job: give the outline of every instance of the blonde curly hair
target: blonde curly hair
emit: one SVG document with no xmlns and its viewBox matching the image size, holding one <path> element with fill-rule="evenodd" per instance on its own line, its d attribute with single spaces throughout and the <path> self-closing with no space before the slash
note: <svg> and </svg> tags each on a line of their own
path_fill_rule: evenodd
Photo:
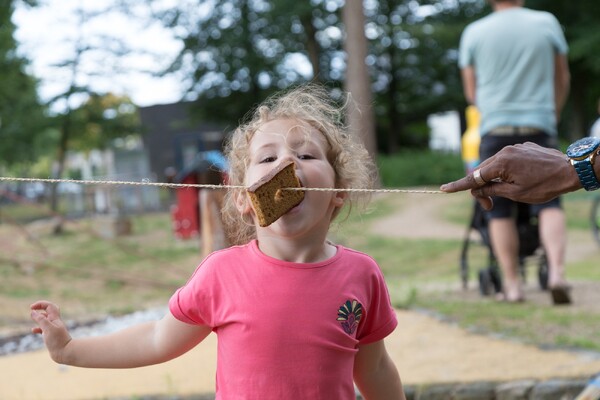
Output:
<svg viewBox="0 0 600 400">
<path fill-rule="evenodd" d="M 377 170 L 369 154 L 359 138 L 351 136 L 343 122 L 347 103 L 340 106 L 332 98 L 324 86 L 313 84 L 306 84 L 277 94 L 269 98 L 246 116 L 246 122 L 242 123 L 230 136 L 225 145 L 225 154 L 229 163 L 228 177 L 230 186 L 245 186 L 245 173 L 250 160 L 249 145 L 256 131 L 265 123 L 278 119 L 290 119 L 300 121 L 309 125 L 323 134 L 329 145 L 327 157 L 334 170 L 336 178 L 335 188 L 371 188 L 376 180 Z M 237 209 L 235 200 L 243 189 L 231 189 L 226 193 L 222 214 L 227 236 L 232 244 L 244 244 L 256 237 L 256 230 L 254 224 L 246 221 Z M 353 204 L 366 206 L 370 198 L 370 194 L 363 192 L 349 192 L 345 202 L 348 213 Z M 339 210 L 333 216 L 332 220 L 339 214 Z"/>
</svg>

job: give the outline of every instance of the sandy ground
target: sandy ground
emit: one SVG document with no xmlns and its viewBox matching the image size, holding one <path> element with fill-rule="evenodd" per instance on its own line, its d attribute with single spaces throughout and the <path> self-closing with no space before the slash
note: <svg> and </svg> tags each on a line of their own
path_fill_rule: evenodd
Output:
<svg viewBox="0 0 600 400">
<path fill-rule="evenodd" d="M 600 357 L 561 351 L 547 351 L 518 343 L 470 333 L 426 315 L 412 312 L 398 311 L 399 326 L 393 334 L 386 339 L 386 345 L 398 368 L 405 384 L 479 381 L 484 380 L 504 381 L 529 378 L 544 379 L 551 377 L 587 377 L 600 371 Z M 216 335 L 211 335 L 205 341 L 183 357 L 161 365 L 131 370 L 93 370 L 61 366 L 52 362 L 45 351 L 39 351 L 0 358 L 0 398 L 6 400 L 73 400 L 96 399 L 137 395 L 209 393 L 214 392 L 214 379 L 216 364 Z"/>
<path fill-rule="evenodd" d="M 388 350 L 395 362 L 406 385 L 429 383 L 488 381 L 502 381 L 522 379 L 547 379 L 557 377 L 587 377 L 600 372 L 600 354 L 578 353 L 559 350 L 544 350 L 512 341 L 471 333 L 427 315 L 415 312 L 398 311 L 399 327 L 385 340 Z M 212 335 L 199 346 L 179 359 L 157 366 L 124 371 L 114 370 L 90 370 L 61 366 L 52 362 L 44 350 L 0 358 L 0 399 L 13 400 L 79 400 L 162 394 L 214 393 L 214 379 L 216 364 L 216 337 Z M 456 237 L 465 233 L 464 227 L 440 223 L 436 213 L 440 199 L 435 196 L 427 196 L 432 202 L 424 202 L 422 195 L 409 195 L 407 205 L 397 214 L 376 225 L 374 229 L 394 235 L 409 235 L 413 237 L 425 237 L 433 231 L 438 236 Z M 583 251 L 598 252 L 596 246 L 588 245 Z M 410 227 L 410 233 L 402 232 L 402 226 Z M 414 227 L 423 227 L 422 231 Z"/>
</svg>

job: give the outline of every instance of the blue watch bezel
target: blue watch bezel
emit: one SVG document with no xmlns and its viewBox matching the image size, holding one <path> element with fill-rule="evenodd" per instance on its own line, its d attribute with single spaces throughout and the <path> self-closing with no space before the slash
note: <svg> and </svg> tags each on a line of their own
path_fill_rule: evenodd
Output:
<svg viewBox="0 0 600 400">
<path fill-rule="evenodd" d="M 590 155 L 600 147 L 600 138 L 594 137 L 586 137 L 576 141 L 569 146 L 566 151 L 566 155 L 571 159 L 577 160 L 581 160 L 588 157 Z"/>
<path fill-rule="evenodd" d="M 600 183 L 598 180 L 593 168 L 593 157 L 595 153 L 600 147 L 600 138 L 592 137 L 585 137 L 571 144 L 567 149 L 566 153 L 575 169 L 582 185 L 586 191 L 590 191 L 600 189 Z"/>
</svg>

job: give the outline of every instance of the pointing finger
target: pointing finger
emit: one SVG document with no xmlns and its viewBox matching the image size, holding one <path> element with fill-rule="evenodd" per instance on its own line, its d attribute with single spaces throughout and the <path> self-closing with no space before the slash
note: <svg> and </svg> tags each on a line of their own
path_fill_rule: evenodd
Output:
<svg viewBox="0 0 600 400">
<path fill-rule="evenodd" d="M 449 193 L 453 193 L 470 189 L 474 189 L 480 186 L 475 182 L 472 174 L 470 174 L 456 181 L 444 184 L 440 188 L 441 191 Z"/>
</svg>

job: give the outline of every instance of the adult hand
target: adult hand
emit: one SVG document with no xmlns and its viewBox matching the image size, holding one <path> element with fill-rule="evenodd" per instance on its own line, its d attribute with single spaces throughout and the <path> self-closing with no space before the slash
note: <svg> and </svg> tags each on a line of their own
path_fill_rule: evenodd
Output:
<svg viewBox="0 0 600 400">
<path fill-rule="evenodd" d="M 31 305 L 31 318 L 37 325 L 37 327 L 32 328 L 32 332 L 38 334 L 42 334 L 44 342 L 49 352 L 52 359 L 58 363 L 62 363 L 62 356 L 65 348 L 71 340 L 71 337 L 64 322 L 61 320 L 59 308 L 54 304 L 47 301 L 39 301 Z"/>
<path fill-rule="evenodd" d="M 481 163 L 478 168 L 481 178 L 484 182 L 476 181 L 472 173 L 456 181 L 441 185 L 440 190 L 450 193 L 471 189 L 471 193 L 480 203 L 484 208 L 490 210 L 493 206 L 491 196 L 498 196 L 517 201 L 534 204 L 548 201 L 562 194 L 582 188 L 573 166 L 569 163 L 566 156 L 558 150 L 542 147 L 530 142 L 505 147 L 492 157 Z"/>
</svg>

